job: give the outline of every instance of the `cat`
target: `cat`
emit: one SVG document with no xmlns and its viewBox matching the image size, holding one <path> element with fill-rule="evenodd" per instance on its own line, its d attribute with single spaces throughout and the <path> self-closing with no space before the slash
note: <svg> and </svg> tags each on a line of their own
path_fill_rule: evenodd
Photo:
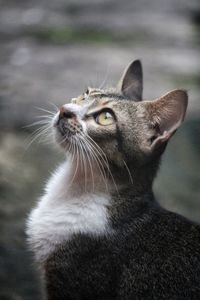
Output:
<svg viewBox="0 0 200 300">
<path fill-rule="evenodd" d="M 43 272 L 46 291 L 48 300 L 103 300 L 178 299 L 200 299 L 200 226 L 175 213 L 165 210 L 156 202 L 152 189 L 152 185 L 160 164 L 160 159 L 169 140 L 184 120 L 188 99 L 187 92 L 183 90 L 174 90 L 155 100 L 142 100 L 143 83 L 142 66 L 140 60 L 131 63 L 125 71 L 116 88 L 106 90 L 89 88 L 80 96 L 61 107 L 52 120 L 52 128 L 56 142 L 66 151 L 66 160 L 54 173 L 47 184 L 44 195 L 30 214 L 27 224 L 28 241 L 37 261 Z"/>
</svg>

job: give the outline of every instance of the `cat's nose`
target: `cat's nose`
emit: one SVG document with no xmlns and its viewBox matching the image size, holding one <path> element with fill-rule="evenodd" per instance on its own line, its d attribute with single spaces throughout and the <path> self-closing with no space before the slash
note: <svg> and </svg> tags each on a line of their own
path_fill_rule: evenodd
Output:
<svg viewBox="0 0 200 300">
<path fill-rule="evenodd" d="M 59 116 L 59 120 L 62 119 L 71 119 L 75 117 L 75 114 L 64 106 L 63 105 L 60 109 Z"/>
</svg>

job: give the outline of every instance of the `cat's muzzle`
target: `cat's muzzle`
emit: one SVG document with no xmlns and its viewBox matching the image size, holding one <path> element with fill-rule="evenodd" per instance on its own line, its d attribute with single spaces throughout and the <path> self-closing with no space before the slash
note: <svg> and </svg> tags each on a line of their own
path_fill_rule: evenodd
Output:
<svg viewBox="0 0 200 300">
<path fill-rule="evenodd" d="M 78 133 L 82 132 L 82 125 L 78 122 L 77 117 L 74 113 L 64 107 L 61 107 L 56 124 L 54 125 L 62 136 L 69 136 L 74 135 Z"/>
</svg>

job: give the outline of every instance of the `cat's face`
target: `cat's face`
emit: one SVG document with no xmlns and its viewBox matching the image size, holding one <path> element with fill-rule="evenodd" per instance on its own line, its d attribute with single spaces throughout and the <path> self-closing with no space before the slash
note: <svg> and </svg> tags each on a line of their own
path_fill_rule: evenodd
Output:
<svg viewBox="0 0 200 300">
<path fill-rule="evenodd" d="M 161 154 L 169 138 L 176 130 L 182 121 L 184 117 L 187 104 L 187 94 L 181 90 L 175 90 L 156 100 L 152 101 L 141 101 L 142 83 L 137 82 L 138 74 L 135 75 L 133 69 L 130 77 L 130 70 L 128 69 L 123 78 L 120 89 L 112 90 L 89 89 L 82 95 L 72 100 L 71 103 L 63 105 L 55 117 L 54 122 L 55 136 L 57 141 L 61 147 L 74 154 L 80 161 L 85 159 L 93 163 L 100 161 L 116 167 L 120 170 L 125 164 L 130 167 L 143 165 Z M 129 84 L 133 81 L 132 85 Z"/>
<path fill-rule="evenodd" d="M 127 161 L 136 160 L 142 157 L 146 146 L 148 146 L 154 133 L 151 128 L 151 124 L 146 120 L 144 110 L 140 103 L 123 99 L 119 95 L 101 90 L 90 89 L 90 92 L 73 100 L 71 104 L 65 104 L 55 118 L 54 123 L 57 143 L 58 142 L 64 149 L 72 151 L 73 147 L 72 144 L 77 144 L 77 147 L 87 148 L 89 155 L 96 146 L 100 147 L 105 154 L 109 162 L 119 165 L 123 165 L 123 160 Z"/>
</svg>

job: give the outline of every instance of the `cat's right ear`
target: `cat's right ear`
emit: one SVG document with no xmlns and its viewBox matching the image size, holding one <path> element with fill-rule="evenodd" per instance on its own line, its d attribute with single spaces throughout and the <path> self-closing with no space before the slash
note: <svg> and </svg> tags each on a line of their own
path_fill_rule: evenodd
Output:
<svg viewBox="0 0 200 300">
<path fill-rule="evenodd" d="M 152 152 L 166 145 L 168 141 L 171 137 L 176 131 L 183 121 L 184 120 L 188 102 L 188 96 L 186 91 L 177 89 L 170 92 L 166 94 L 160 98 L 152 101 L 143 101 L 142 103 L 145 107 L 151 126 L 154 133 L 149 140 L 150 144 L 147 148 L 148 152 Z"/>
<path fill-rule="evenodd" d="M 138 101 L 142 101 L 143 81 L 142 65 L 140 61 L 141 60 L 135 60 L 126 68 L 123 75 L 118 84 L 118 88 L 123 95 L 127 98 L 131 100 Z"/>
</svg>

